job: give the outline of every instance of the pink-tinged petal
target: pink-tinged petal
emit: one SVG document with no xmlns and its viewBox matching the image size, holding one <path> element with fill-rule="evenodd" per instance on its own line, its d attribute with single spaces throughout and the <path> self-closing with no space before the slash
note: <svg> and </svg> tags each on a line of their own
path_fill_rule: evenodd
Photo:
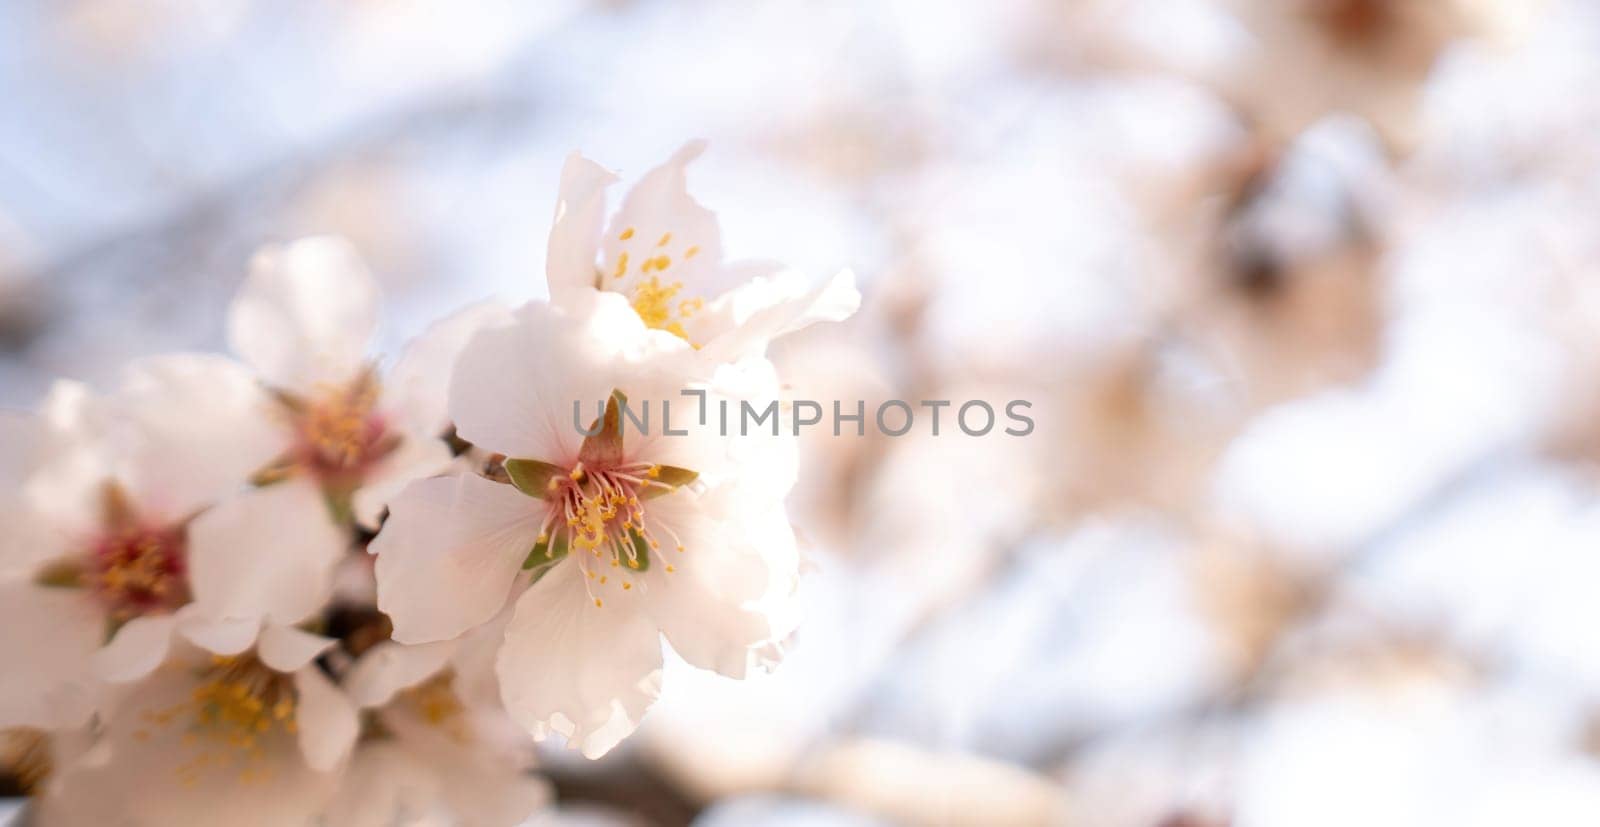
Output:
<svg viewBox="0 0 1600 827">
<path fill-rule="evenodd" d="M 42 588 L 28 583 L 10 583 L 0 586 L 0 662 L 0 729 L 17 725 L 50 728 L 77 726 L 86 720 L 94 708 L 90 674 L 91 657 L 103 640 L 105 621 L 103 613 L 83 592 L 73 589 Z"/>
<path fill-rule="evenodd" d="M 452 689 L 460 700 L 470 708 L 481 710 L 494 710 L 502 717 L 500 689 L 495 672 L 495 663 L 504 638 L 505 629 L 515 614 L 518 591 L 513 591 L 512 597 L 502 611 L 488 622 L 464 634 L 456 641 L 457 647 L 451 658 L 451 666 L 453 670 Z"/>
<path fill-rule="evenodd" d="M 780 501 L 744 502 L 733 489 L 721 489 L 702 495 L 683 491 L 653 501 L 646 520 L 666 525 L 683 543 L 683 552 L 663 544 L 645 575 L 644 598 L 647 610 L 676 652 L 692 665 L 743 679 L 757 649 L 788 630 L 792 613 L 781 604 L 793 594 L 798 576 L 798 556 L 793 532 Z"/>
<path fill-rule="evenodd" d="M 458 750 L 453 754 L 424 754 L 424 760 L 431 759 L 432 768 L 441 780 L 440 791 L 452 812 L 466 825 L 518 825 L 527 823 L 532 814 L 554 802 L 554 790 L 548 781 L 530 774 L 525 768 L 504 762 L 497 755 L 480 750 Z"/>
<path fill-rule="evenodd" d="M 352 510 L 356 520 L 362 526 L 370 529 L 376 528 L 388 504 L 411 482 L 445 472 L 449 468 L 453 458 L 449 447 L 440 439 L 414 433 L 405 437 L 397 448 L 368 472 L 362 486 L 352 497 Z"/>
<path fill-rule="evenodd" d="M 429 812 L 440 794 L 440 779 L 405 745 L 389 739 L 372 739 L 361 742 L 345 771 L 341 774 L 338 793 L 328 807 L 322 823 L 344 827 L 389 827 L 404 823 L 407 816 Z"/>
<path fill-rule="evenodd" d="M 59 794 L 63 785 L 62 778 L 79 769 L 103 765 L 110 757 L 110 747 L 101 736 L 98 726 L 91 725 L 52 731 L 45 746 L 52 771 L 30 791 L 29 812 L 32 817 L 31 823 L 44 825 L 92 823 L 105 823 L 105 819 L 95 820 L 84 817 L 74 818 L 68 815 L 74 808 L 61 806 L 63 797 Z"/>
<path fill-rule="evenodd" d="M 168 519 L 181 519 L 245 487 L 249 477 L 289 448 L 290 433 L 276 417 L 275 405 L 248 368 L 226 357 L 202 354 L 173 354 L 139 359 L 126 368 L 118 393 L 111 398 L 129 425 L 120 454 L 118 477 L 126 482 L 134 501 Z"/>
<path fill-rule="evenodd" d="M 251 491 L 218 505 L 193 521 L 189 529 L 190 580 L 195 603 L 205 614 L 219 618 L 262 618 L 285 624 L 297 623 L 319 609 L 330 590 L 334 568 L 347 549 L 348 537 L 331 519 L 321 491 L 308 481 L 294 480 Z"/>
<path fill-rule="evenodd" d="M 634 731 L 643 715 L 659 694 L 662 662 L 660 635 L 635 601 L 620 598 L 599 607 L 588 594 L 582 569 L 570 560 L 555 566 L 518 600 L 515 615 L 508 626 L 496 666 L 504 706 L 512 718 L 538 740 L 557 732 L 588 758 L 598 758 Z"/>
<path fill-rule="evenodd" d="M 553 800 L 550 785 L 515 762 L 510 762 L 472 742 L 459 743 L 444 737 L 420 742 L 403 736 L 388 739 L 362 741 L 341 781 L 341 790 L 327 812 L 325 823 L 342 827 L 386 827 L 399 823 L 411 823 L 418 814 L 437 815 L 447 823 L 480 827 L 508 827 L 524 823 L 533 813 Z"/>
<path fill-rule="evenodd" d="M 384 641 L 362 655 L 352 667 L 343 682 L 345 690 L 355 704 L 364 708 L 377 707 L 388 703 L 400 691 L 426 680 L 445 666 L 457 650 L 457 642 L 452 640 L 410 646 L 390 641 Z"/>
<path fill-rule="evenodd" d="M 197 612 L 181 611 L 177 631 L 188 641 L 212 654 L 228 656 L 236 655 L 250 648 L 255 644 L 261 630 L 261 622 L 256 618 L 211 618 Z"/>
<path fill-rule="evenodd" d="M 783 497 L 793 485 L 797 474 L 798 449 L 788 412 L 784 412 L 784 391 L 770 362 L 756 356 L 734 364 L 716 366 L 710 380 L 695 383 L 695 389 L 704 394 L 705 423 L 700 423 L 700 399 L 679 394 L 683 374 L 657 370 L 641 370 L 642 393 L 629 389 L 630 400 L 647 399 L 670 401 L 671 434 L 659 418 L 643 437 L 630 424 L 626 437 L 628 459 L 692 469 L 707 486 L 736 480 L 752 491 L 762 491 L 772 497 Z M 661 403 L 657 401 L 651 415 L 661 417 Z M 750 416 L 745 415 L 744 405 L 748 404 Z"/>
<path fill-rule="evenodd" d="M 39 568 L 63 552 L 67 540 L 48 517 L 34 508 L 24 489 L 25 483 L 36 473 L 44 455 L 45 430 L 37 416 L 0 409 L 0 524 L 6 528 L 0 532 L 0 584 L 31 580 Z"/>
<path fill-rule="evenodd" d="M 0 492 L 0 525 L 6 527 L 0 533 L 0 580 L 31 580 L 41 568 L 76 551 L 84 533 L 92 530 L 94 499 L 86 496 L 80 507 L 84 512 L 68 526 L 63 526 L 51 515 L 41 514 L 21 497 L 9 498 L 14 492 Z"/>
<path fill-rule="evenodd" d="M 632 297 L 638 282 L 654 279 L 663 284 L 681 282 L 685 287 L 673 299 L 712 298 L 728 288 L 730 274 L 723 269 L 720 229 L 715 215 L 688 194 L 686 167 L 705 150 L 705 141 L 693 141 L 680 148 L 668 161 L 644 174 L 623 200 L 602 241 L 601 281 L 603 289 L 616 290 Z"/>
<path fill-rule="evenodd" d="M 517 312 L 514 324 L 480 331 L 462 351 L 450 384 L 450 413 L 460 437 L 486 450 L 511 456 L 560 463 L 575 459 L 582 437 L 574 423 L 573 403 L 580 403 L 582 428 L 591 424 L 596 404 L 604 401 L 619 383 L 628 360 L 640 358 L 649 340 L 637 315 L 620 296 L 589 294 L 574 300 L 572 308 L 559 308 L 543 303 L 530 303 Z"/>
<path fill-rule="evenodd" d="M 852 272 L 846 270 L 837 274 L 822 286 L 814 288 L 792 270 L 753 279 L 721 296 L 705 313 L 705 318 L 698 321 L 701 327 L 690 329 L 692 339 L 701 330 L 722 329 L 707 337 L 700 352 L 708 360 L 730 362 L 747 356 L 763 354 L 770 341 L 820 322 L 838 322 L 850 317 L 859 309 L 861 298 Z"/>
<path fill-rule="evenodd" d="M 564 301 L 574 293 L 594 286 L 599 238 L 605 210 L 605 190 L 617 180 L 617 175 L 575 152 L 567 158 L 562 170 L 555 215 L 548 243 L 546 265 L 549 293 L 553 301 Z"/>
<path fill-rule="evenodd" d="M 333 794 L 337 775 L 315 772 L 305 765 L 297 739 L 277 727 L 259 737 L 251 751 L 229 743 L 224 736 L 197 726 L 194 692 L 206 676 L 202 668 L 157 669 L 120 707 L 107 711 L 101 736 L 104 752 L 90 760 L 75 762 L 70 771 L 60 773 L 55 799 L 71 804 L 62 815 L 64 824 L 109 824 L 139 827 L 166 825 L 226 824 L 230 827 L 276 827 L 311 824 Z"/>
<path fill-rule="evenodd" d="M 126 683 L 144 678 L 157 668 L 166 658 L 178 620 L 174 615 L 136 617 L 121 626 L 108 644 L 94 655 L 93 667 L 96 675 L 102 680 L 115 683 Z"/>
<path fill-rule="evenodd" d="M 96 462 L 74 463 L 63 480 L 54 468 L 46 468 L 44 476 L 57 476 L 49 485 L 29 485 L 39 481 L 42 466 L 49 466 L 59 453 L 55 438 L 39 416 L 19 412 L 0 411 L 0 524 L 6 528 L 0 532 L 0 578 L 30 579 L 39 567 L 67 553 L 74 533 L 91 530 L 95 521 L 97 487 L 91 475 Z M 98 474 L 103 480 L 104 468 Z"/>
<path fill-rule="evenodd" d="M 293 674 L 297 700 L 295 713 L 300 747 L 307 765 L 312 769 L 325 772 L 335 769 L 348 757 L 359 731 L 358 711 L 348 698 L 316 668 L 308 667 Z"/>
<path fill-rule="evenodd" d="M 297 671 L 307 666 L 314 659 L 337 643 L 335 639 L 320 636 L 290 626 L 268 623 L 262 627 L 256 646 L 256 654 L 264 664 L 276 671 L 286 673 Z"/>
<path fill-rule="evenodd" d="M 39 406 L 38 416 L 42 429 L 39 437 L 43 440 L 38 447 L 46 457 L 62 449 L 69 450 L 82 443 L 91 443 L 103 438 L 109 423 L 105 403 L 85 383 L 71 380 L 55 380 Z"/>
<path fill-rule="evenodd" d="M 412 482 L 390 505 L 390 516 L 368 549 L 377 555 L 378 606 L 393 620 L 395 640 L 405 643 L 425 643 L 449 639 L 494 617 L 500 611 L 534 542 L 545 513 L 544 502 L 525 496 L 511 486 L 470 474 Z"/>
<path fill-rule="evenodd" d="M 270 386 L 306 392 L 321 383 L 342 383 L 359 370 L 377 322 L 379 295 L 377 285 L 352 244 L 340 238 L 315 237 L 261 250 L 252 261 L 249 274 L 229 310 L 228 329 L 230 345 Z"/>
<path fill-rule="evenodd" d="M 798 476 L 799 457 L 798 438 L 794 435 L 791 414 L 786 411 L 775 435 L 768 425 L 756 426 L 752 420 L 747 430 L 742 423 L 737 430 L 730 424 L 730 433 L 740 433 L 739 438 L 724 440 L 730 471 L 721 481 L 737 482 L 743 494 L 754 499 L 780 500 L 788 495 Z M 739 400 L 749 400 L 753 406 L 770 405 L 773 400 L 779 400 L 780 406 L 787 406 L 788 400 L 773 364 L 764 358 L 752 358 L 718 367 L 710 383 L 711 388 L 722 395 Z"/>
<path fill-rule="evenodd" d="M 98 529 L 102 488 L 111 474 L 113 449 L 120 442 L 109 421 L 106 402 L 80 383 L 58 379 L 52 386 L 37 414 L 31 470 L 20 493 L 29 508 L 40 516 L 60 534 L 80 538 Z"/>
<path fill-rule="evenodd" d="M 450 424 L 447 408 L 449 380 L 460 352 L 476 333 L 483 329 L 509 324 L 513 319 L 512 309 L 496 302 L 486 301 L 467 306 L 436 322 L 409 343 L 383 381 L 383 396 L 380 406 L 386 417 L 406 430 L 435 437 L 443 435 Z"/>
</svg>

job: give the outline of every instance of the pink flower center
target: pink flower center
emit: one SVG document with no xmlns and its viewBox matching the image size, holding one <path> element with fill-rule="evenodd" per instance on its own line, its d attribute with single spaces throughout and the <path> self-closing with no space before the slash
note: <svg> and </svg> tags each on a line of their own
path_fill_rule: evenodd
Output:
<svg viewBox="0 0 1600 827">
<path fill-rule="evenodd" d="M 667 535 L 678 552 L 685 549 L 675 534 L 660 521 L 648 521 L 640 494 L 652 489 L 671 492 L 676 486 L 661 482 L 662 466 L 639 462 L 621 464 L 611 467 L 590 467 L 580 460 L 567 475 L 550 477 L 546 498 L 552 506 L 536 542 L 542 545 L 563 547 L 574 554 L 589 578 L 604 586 L 611 576 L 602 572 L 607 568 L 624 569 L 629 572 L 640 571 L 648 567 L 651 555 L 662 548 L 658 533 Z M 620 586 L 625 590 L 632 589 L 632 582 L 624 578 Z M 597 607 L 602 599 L 595 597 Z"/>
<path fill-rule="evenodd" d="M 358 382 L 348 387 L 333 389 L 308 402 L 296 419 L 298 438 L 296 457 L 301 465 L 323 480 L 357 477 L 394 447 L 384 420 L 375 410 L 377 392 L 376 383 Z"/>
<path fill-rule="evenodd" d="M 96 595 L 108 608 L 113 617 L 120 619 L 170 611 L 186 603 L 189 597 L 185 579 L 185 539 L 183 529 L 174 527 L 158 528 L 137 527 L 106 536 L 96 543 L 91 552 L 91 587 Z"/>
<path fill-rule="evenodd" d="M 595 593 L 612 579 L 608 567 L 627 575 L 646 571 L 662 545 L 657 535 L 666 535 L 679 553 L 686 551 L 682 541 L 663 520 L 647 518 L 644 502 L 695 482 L 699 474 L 691 469 L 627 459 L 623 443 L 620 408 L 623 393 L 614 390 L 601 417 L 591 426 L 572 467 L 522 457 L 506 459 L 502 464 L 512 484 L 525 494 L 546 501 L 549 508 L 524 569 L 550 564 L 572 553 L 588 580 L 585 587 L 598 608 L 604 600 Z M 617 578 L 623 592 L 635 585 L 631 575 Z M 674 573 L 675 566 L 667 564 L 663 570 Z"/>
</svg>

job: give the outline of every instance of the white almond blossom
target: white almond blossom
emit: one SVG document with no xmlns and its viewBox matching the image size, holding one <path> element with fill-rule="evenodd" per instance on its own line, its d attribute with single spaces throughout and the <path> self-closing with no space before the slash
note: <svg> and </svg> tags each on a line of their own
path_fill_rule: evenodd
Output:
<svg viewBox="0 0 1600 827">
<path fill-rule="evenodd" d="M 504 714 L 492 666 L 510 610 L 459 640 L 409 646 L 385 640 L 360 656 L 342 682 L 352 700 L 369 711 L 367 730 L 357 746 L 339 792 L 327 810 L 327 822 L 350 827 L 382 827 L 397 823 L 453 824 L 489 827 L 518 825 L 551 800 L 550 784 L 529 772 L 533 764 L 532 741 Z"/>
<path fill-rule="evenodd" d="M 311 825 L 335 791 L 358 732 L 357 708 L 314 662 L 335 640 L 282 628 L 263 635 L 257 647 L 234 656 L 216 656 L 185 645 L 149 677 L 131 686 L 102 716 L 100 743 L 76 762 L 56 768 L 49 793 L 41 799 L 36 818 L 42 826 L 101 823 L 150 827 L 178 824 Z"/>
<path fill-rule="evenodd" d="M 413 343 L 384 378 L 367 352 L 378 321 L 379 288 L 349 242 L 317 236 L 257 253 L 249 275 L 230 308 L 227 333 L 233 350 L 253 369 L 276 403 L 275 461 L 258 475 L 261 483 L 285 481 L 318 489 L 338 515 L 375 527 L 386 499 L 411 479 L 442 471 L 452 459 L 443 438 L 448 425 L 445 415 L 445 385 L 455 353 L 477 327 L 505 312 L 492 304 L 474 306 L 443 320 Z"/>
<path fill-rule="evenodd" d="M 502 698 L 510 715 L 539 739 L 556 732 L 589 757 L 600 756 L 631 732 L 658 692 L 662 657 L 660 634 L 691 664 L 740 678 L 792 625 L 790 606 L 798 568 L 795 540 L 781 502 L 796 472 L 793 440 L 780 436 L 721 437 L 698 422 L 694 402 L 680 397 L 683 342 L 655 338 L 624 299 L 612 293 L 575 297 L 568 307 L 531 303 L 508 325 L 483 330 L 464 348 L 451 381 L 450 409 L 460 437 L 503 457 L 508 483 L 471 474 L 415 481 L 391 505 L 390 517 L 370 548 L 377 556 L 379 607 L 393 619 L 395 641 L 411 644 L 448 640 L 492 620 L 513 597 L 516 603 L 496 663 Z M 708 408 L 717 409 L 719 386 L 737 384 L 742 398 L 777 399 L 778 383 L 764 359 L 722 369 L 708 390 Z M 671 424 L 658 421 L 644 435 L 621 428 L 619 401 L 626 399 L 636 408 L 675 400 Z M 582 404 L 593 436 L 583 436 L 574 425 L 574 401 Z"/>
<path fill-rule="evenodd" d="M 251 367 L 234 366 L 253 393 L 248 410 L 230 415 L 250 422 L 232 429 L 233 442 L 206 446 L 211 453 L 250 457 L 255 488 L 223 501 L 194 519 L 189 532 L 188 567 L 195 586 L 191 616 L 177 619 L 207 626 L 188 635 L 197 644 L 222 656 L 248 649 L 265 630 L 311 621 L 333 596 L 338 568 L 352 546 L 348 520 L 375 526 L 387 498 L 408 480 L 445 470 L 451 462 L 445 411 L 445 381 L 457 351 L 476 328 L 506 314 L 497 304 L 475 305 L 444 319 L 414 341 L 383 382 L 365 352 L 376 321 L 377 288 L 347 242 L 316 237 L 260 253 L 231 310 L 230 339 Z M 200 390 L 169 382 L 143 394 L 153 400 L 185 400 L 193 404 L 145 417 L 179 442 L 205 425 L 194 420 L 220 414 Z M 161 661 L 173 620 L 146 621 L 139 635 L 128 631 L 118 662 L 103 669 L 114 680 L 131 680 Z"/>
<path fill-rule="evenodd" d="M 547 253 L 547 279 L 552 302 L 570 308 L 578 297 L 598 289 L 623 294 L 645 325 L 687 341 L 710 361 L 728 361 L 763 352 L 769 340 L 821 321 L 839 321 L 853 314 L 861 302 L 851 273 L 845 270 L 815 289 L 799 274 L 768 263 L 725 263 L 717 216 L 694 200 L 687 191 L 686 166 L 705 149 L 703 141 L 687 143 L 670 159 L 641 178 L 606 225 L 606 189 L 617 180 L 617 175 L 575 152 L 569 157 L 562 171 L 558 201 Z"/>
<path fill-rule="evenodd" d="M 2 420 L 19 451 L 4 458 L 6 531 L 0 546 L 0 610 L 9 633 L 0 639 L 0 656 L 9 666 L 0 682 L 0 727 L 22 725 L 54 728 L 81 725 L 92 712 L 102 681 L 138 679 L 159 664 L 175 627 L 203 637 L 210 624 L 194 607 L 196 596 L 217 583 L 192 554 L 198 514 L 242 487 L 262 455 L 249 454 L 254 383 L 224 358 L 176 354 L 142 360 L 129 366 L 118 394 L 97 398 L 79 384 L 60 382 L 35 416 L 11 415 Z M 290 546 L 279 557 L 294 560 L 303 547 Z"/>
</svg>

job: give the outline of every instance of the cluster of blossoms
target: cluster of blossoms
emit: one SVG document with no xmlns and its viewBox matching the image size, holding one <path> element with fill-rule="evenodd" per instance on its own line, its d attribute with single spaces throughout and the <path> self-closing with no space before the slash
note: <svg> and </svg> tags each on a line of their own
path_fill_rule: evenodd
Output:
<svg viewBox="0 0 1600 827">
<path fill-rule="evenodd" d="M 616 176 L 576 154 L 565 165 L 548 251 L 549 302 L 471 306 L 435 324 L 387 367 L 368 353 L 379 301 L 373 280 L 345 242 L 309 238 L 258 254 L 228 316 L 233 355 L 169 354 L 137 361 L 104 393 L 62 381 L 34 414 L 0 417 L 0 614 L 0 731 L 20 756 L 38 824 L 381 824 L 430 814 L 470 824 L 517 824 L 550 796 L 530 767 L 533 742 L 554 734 L 592 758 L 629 736 L 658 694 L 665 641 L 688 663 L 734 677 L 774 662 L 794 625 L 799 558 L 782 502 L 794 480 L 797 452 L 791 436 L 727 437 L 701 426 L 665 434 L 623 433 L 617 402 L 694 391 L 718 400 L 777 399 L 781 386 L 764 353 L 773 337 L 853 313 L 860 299 L 847 273 L 817 288 L 790 271 L 723 262 L 716 217 L 688 196 L 684 169 L 701 148 L 692 144 L 639 181 L 607 222 L 606 193 Z M 569 424 L 574 400 L 611 400 L 585 434 Z"/>
</svg>

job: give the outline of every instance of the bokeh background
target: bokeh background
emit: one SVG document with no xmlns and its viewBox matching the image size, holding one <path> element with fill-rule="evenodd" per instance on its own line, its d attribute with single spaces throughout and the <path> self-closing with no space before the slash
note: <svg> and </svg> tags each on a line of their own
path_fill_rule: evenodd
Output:
<svg viewBox="0 0 1600 827">
<path fill-rule="evenodd" d="M 598 764 L 551 752 L 561 823 L 748 825 L 996 824 L 1179 827 L 1591 825 L 1600 822 L 1600 85 L 1600 4 L 1570 0 L 693 0 L 453 0 L 0 0 L 0 405 L 31 406 L 56 375 L 103 383 L 134 354 L 221 346 L 223 308 L 259 243 L 330 231 L 354 238 L 387 287 L 386 344 L 394 347 L 449 308 L 490 294 L 517 301 L 543 295 L 543 250 L 561 159 L 575 147 L 631 178 L 694 136 L 712 139 L 690 185 L 721 216 L 730 255 L 782 260 L 820 279 L 847 265 L 860 274 L 866 305 L 855 320 L 786 341 L 775 355 L 796 393 L 818 399 L 1028 399 L 1039 428 L 1029 437 L 810 438 L 791 514 L 809 544 L 808 617 L 777 674 L 739 684 L 676 667 L 639 736 Z"/>
</svg>

